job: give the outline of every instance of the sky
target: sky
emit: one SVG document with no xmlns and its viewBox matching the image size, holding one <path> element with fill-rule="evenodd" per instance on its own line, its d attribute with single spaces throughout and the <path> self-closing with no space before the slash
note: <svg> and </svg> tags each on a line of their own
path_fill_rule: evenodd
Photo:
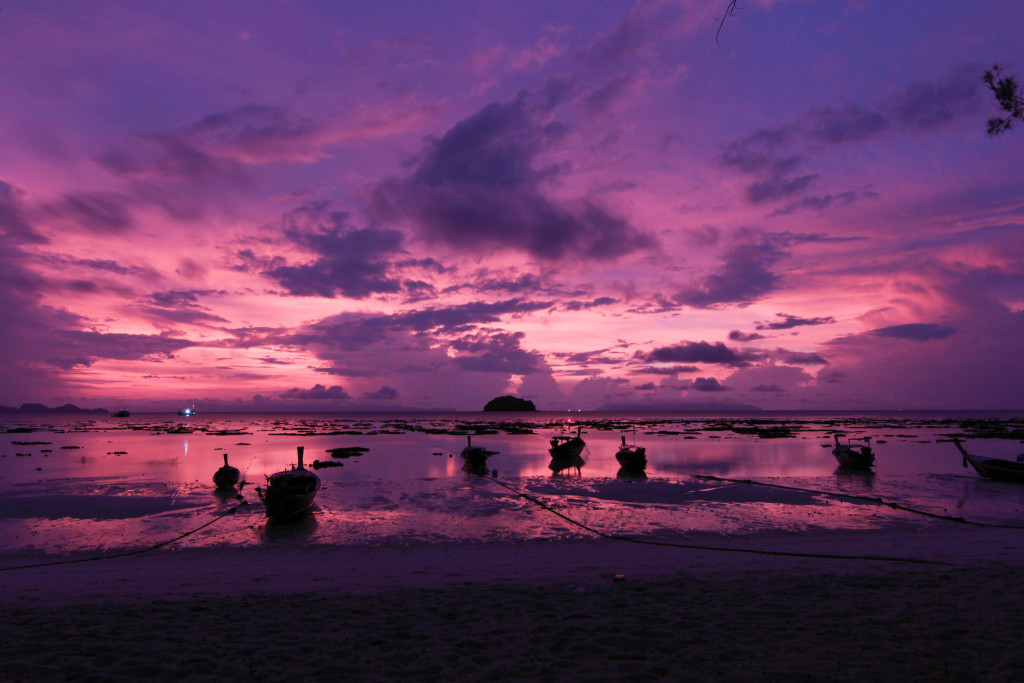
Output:
<svg viewBox="0 0 1024 683">
<path fill-rule="evenodd" d="M 1022 79 L 1024 6 L 1019 0 L 745 0 L 730 16 L 719 0 L 482 0 L 478 2 L 186 0 L 144 2 L 17 0 L 0 6 L 0 406 L 31 402 L 92 408 L 307 411 L 478 410 L 492 397 L 513 393 L 551 411 L 758 408 L 764 410 L 1023 410 L 1024 399 L 1024 127 L 990 138 L 985 122 L 999 111 L 981 76 L 995 64 Z"/>
</svg>

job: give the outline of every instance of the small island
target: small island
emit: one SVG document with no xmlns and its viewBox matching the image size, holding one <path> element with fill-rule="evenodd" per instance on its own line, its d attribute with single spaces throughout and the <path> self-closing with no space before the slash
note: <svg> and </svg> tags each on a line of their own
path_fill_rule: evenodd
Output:
<svg viewBox="0 0 1024 683">
<path fill-rule="evenodd" d="M 532 412 L 536 411 L 536 407 L 532 401 L 520 398 L 510 395 L 505 395 L 493 399 L 486 404 L 483 410 L 493 412 Z"/>
</svg>

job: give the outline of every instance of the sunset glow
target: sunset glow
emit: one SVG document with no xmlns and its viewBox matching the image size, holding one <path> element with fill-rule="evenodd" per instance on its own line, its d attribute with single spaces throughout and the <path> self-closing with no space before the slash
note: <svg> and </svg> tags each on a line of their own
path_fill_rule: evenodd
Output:
<svg viewBox="0 0 1024 683">
<path fill-rule="evenodd" d="M 477 410 L 496 395 L 513 392 L 545 410 L 756 408 L 768 410 L 1024 409 L 1024 129 L 989 138 L 985 121 L 996 112 L 981 75 L 995 64 L 1024 77 L 1020 40 L 1024 6 L 1015 0 L 974 3 L 754 0 L 719 25 L 727 3 L 686 0 L 540 3 L 274 2 L 83 3 L 45 0 L 5 4 L 0 15 L 0 161 L 0 297 L 4 302 L 0 402 L 161 411 L 192 403 L 200 410 L 384 411 L 414 409 Z"/>
</svg>

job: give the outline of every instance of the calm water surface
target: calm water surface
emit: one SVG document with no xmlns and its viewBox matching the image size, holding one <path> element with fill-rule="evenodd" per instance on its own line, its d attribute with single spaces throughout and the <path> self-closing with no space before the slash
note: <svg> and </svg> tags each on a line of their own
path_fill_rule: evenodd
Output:
<svg viewBox="0 0 1024 683">
<path fill-rule="evenodd" d="M 145 547 L 185 533 L 237 506 L 237 512 L 177 542 L 176 547 L 294 542 L 366 545 L 431 542 L 481 542 L 589 536 L 588 531 L 563 521 L 512 491 L 530 494 L 584 525 L 609 533 L 662 539 L 829 530 L 864 530 L 901 525 L 946 524 L 869 502 L 825 494 L 868 496 L 931 512 L 996 523 L 1023 523 L 1024 486 L 984 480 L 966 468 L 949 435 L 958 435 L 976 454 L 1013 459 L 1024 450 L 1024 418 L 1012 415 L 764 415 L 741 417 L 700 417 L 537 414 L 284 415 L 138 416 L 123 418 L 64 416 L 7 416 L 0 421 L 0 553 L 8 557 L 106 552 Z M 270 474 L 295 464 L 297 446 L 304 446 L 306 466 L 317 460 L 343 464 L 316 470 L 323 483 L 314 514 L 299 524 L 268 525 L 254 490 Z M 878 460 L 872 475 L 839 472 L 830 451 L 836 431 L 851 439 L 870 437 Z M 554 475 L 549 468 L 548 438 L 581 427 L 587 446 L 582 470 Z M 623 437 L 646 447 L 649 464 L 642 478 L 624 476 L 613 456 Z M 245 480 L 240 499 L 214 493 L 211 478 L 226 454 Z M 459 455 L 468 438 L 492 451 L 487 478 L 465 473 Z M 328 450 L 346 447 L 369 449 L 357 457 L 333 459 Z"/>
</svg>

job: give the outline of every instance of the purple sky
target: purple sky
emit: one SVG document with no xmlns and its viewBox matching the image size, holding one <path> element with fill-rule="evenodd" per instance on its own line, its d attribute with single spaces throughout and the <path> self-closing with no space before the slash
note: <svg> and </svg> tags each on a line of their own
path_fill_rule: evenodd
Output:
<svg viewBox="0 0 1024 683">
<path fill-rule="evenodd" d="M 478 409 L 492 397 L 511 392 L 552 410 L 742 404 L 769 409 L 1024 409 L 1024 129 L 989 139 L 985 122 L 998 111 L 981 77 L 996 62 L 1021 79 L 1024 2 L 748 0 L 715 35 L 728 2 L 327 2 L 89 2 L 6 2 L 0 14 L 0 286 L 5 315 L 0 344 L 0 406 L 24 402 L 158 411 L 193 402 L 202 410 L 305 410 Z"/>
</svg>

